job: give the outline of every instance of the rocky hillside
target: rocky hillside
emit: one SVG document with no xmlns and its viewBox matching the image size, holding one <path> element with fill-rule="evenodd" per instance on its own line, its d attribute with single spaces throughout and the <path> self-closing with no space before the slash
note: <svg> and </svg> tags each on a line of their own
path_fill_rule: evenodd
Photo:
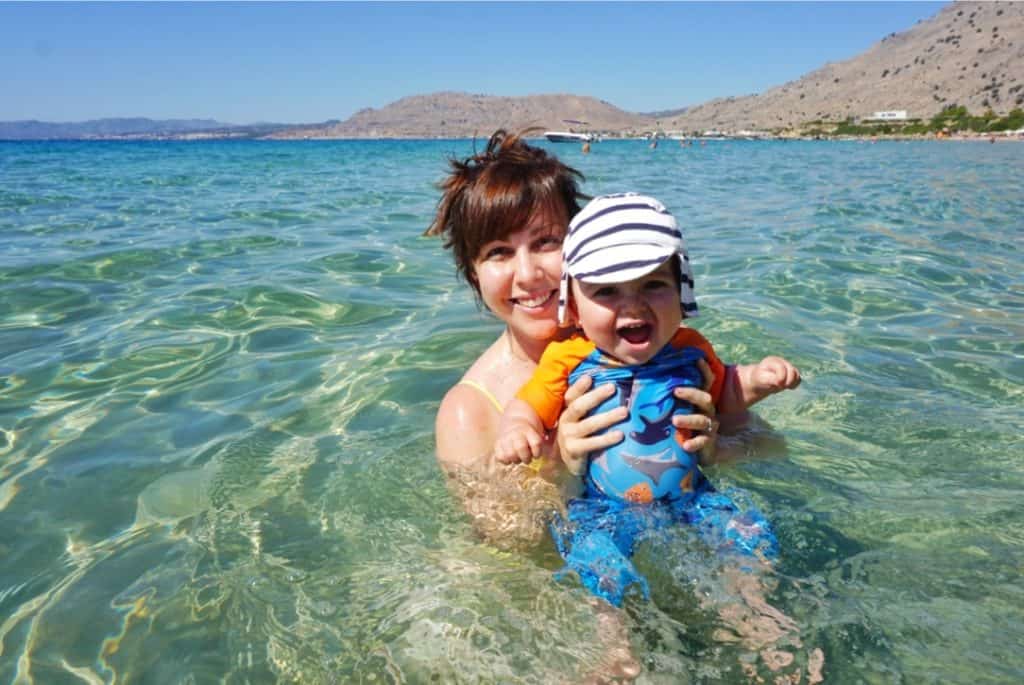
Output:
<svg viewBox="0 0 1024 685">
<path fill-rule="evenodd" d="M 768 129 L 787 128 L 814 120 L 839 120 L 872 116 L 873 111 L 906 110 L 910 117 L 929 118 L 950 104 L 963 105 L 978 115 L 990 108 L 1000 116 L 1024 104 L 1024 2 L 966 3 L 950 4 L 933 17 L 921 22 L 906 32 L 889 35 L 861 55 L 842 62 L 828 64 L 795 81 L 778 86 L 757 95 L 713 100 L 660 122 L 663 127 L 682 130 L 727 129 Z"/>
<path fill-rule="evenodd" d="M 342 123 L 291 129 L 274 137 L 457 137 L 484 136 L 499 126 L 514 129 L 532 126 L 562 130 L 565 119 L 587 120 L 589 129 L 630 133 L 659 130 L 702 131 L 711 128 L 735 131 L 745 129 L 789 129 L 811 121 L 869 117 L 878 110 L 906 110 L 909 117 L 929 118 L 950 104 L 964 105 L 977 115 L 990 108 L 1000 116 L 1024 104 L 1024 2 L 957 2 L 905 32 L 889 35 L 856 58 L 823 66 L 801 78 L 755 95 L 717 99 L 691 108 L 646 115 L 626 112 L 602 100 L 574 95 L 539 95 L 524 97 L 502 97 L 448 92 L 404 98 L 381 109 L 364 109 Z"/>
<path fill-rule="evenodd" d="M 564 120 L 585 121 L 590 129 L 621 131 L 644 125 L 644 118 L 624 111 L 606 102 L 590 97 L 564 94 L 540 95 L 521 97 L 502 97 L 451 92 L 406 97 L 380 109 L 362 109 L 346 121 L 330 126 L 294 130 L 281 137 L 330 137 L 353 138 L 396 137 L 402 138 L 486 136 L 498 126 L 516 130 L 532 126 L 548 129 L 564 129 L 570 126 Z"/>
<path fill-rule="evenodd" d="M 390 138 L 483 137 L 499 127 L 515 130 L 526 128 L 561 129 L 573 127 L 564 120 L 581 120 L 589 123 L 575 127 L 627 135 L 653 131 L 758 130 L 791 130 L 813 122 L 868 118 L 876 111 L 906 110 L 911 118 L 929 119 L 948 105 L 961 105 L 977 116 L 989 109 L 1001 116 L 1024 104 L 1024 2 L 956 2 L 904 32 L 888 35 L 859 56 L 826 65 L 794 81 L 773 87 L 760 94 L 716 99 L 693 107 L 644 114 L 627 112 L 597 98 L 567 94 L 506 97 L 449 92 L 407 97 L 379 109 L 363 109 L 348 119 L 304 126 L 272 124 L 237 126 L 205 121 L 106 120 L 79 124 L 36 122 L 0 122 L 0 139 L 91 138 L 111 139 L 220 137 L 321 138 Z M 687 93 L 678 93 L 680 103 L 687 101 Z"/>
</svg>

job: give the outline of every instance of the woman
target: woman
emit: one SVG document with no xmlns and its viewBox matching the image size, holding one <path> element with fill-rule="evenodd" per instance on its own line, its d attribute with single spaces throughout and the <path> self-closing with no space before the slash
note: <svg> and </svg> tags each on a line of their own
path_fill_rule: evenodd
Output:
<svg viewBox="0 0 1024 685">
<path fill-rule="evenodd" d="M 499 130 L 491 137 L 484 152 L 451 163 L 451 174 L 441 183 L 442 195 L 436 216 L 426 235 L 442 236 L 453 253 L 458 272 L 489 311 L 505 323 L 505 330 L 445 395 L 436 418 L 437 458 L 455 485 L 461 485 L 463 501 L 488 538 L 506 541 L 511 537 L 537 538 L 545 507 L 550 512 L 553 493 L 530 490 L 521 497 L 508 481 L 543 488 L 529 472 L 492 463 L 492 452 L 502 410 L 532 374 L 546 345 L 568 333 L 557 326 L 558 292 L 562 267 L 561 244 L 570 219 L 579 211 L 581 174 L 542 149 L 529 145 L 520 136 Z M 549 437 L 544 472 L 548 482 L 565 484 L 558 454 L 579 455 L 621 441 L 621 431 L 593 434 L 626 418 L 624 407 L 585 419 L 588 413 L 615 392 L 611 385 L 589 391 L 589 379 L 583 379 L 566 393 L 566 407 L 555 436 Z M 676 427 L 698 432 L 683 446 L 707 459 L 713 449 L 717 424 L 710 395 L 695 388 L 678 388 L 676 395 L 694 405 L 697 414 L 674 417 Z M 508 525 L 508 517 L 525 517 L 526 525 Z M 493 505 L 498 501 L 509 506 L 496 513 Z M 705 364 L 706 385 L 710 385 L 710 373 Z"/>
</svg>

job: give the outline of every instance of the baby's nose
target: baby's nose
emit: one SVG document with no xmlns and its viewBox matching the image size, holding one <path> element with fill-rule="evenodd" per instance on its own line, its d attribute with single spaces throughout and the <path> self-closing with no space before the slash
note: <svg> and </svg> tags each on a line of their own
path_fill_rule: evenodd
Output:
<svg viewBox="0 0 1024 685">
<path fill-rule="evenodd" d="M 649 304 L 646 297 L 644 297 L 642 293 L 633 293 L 627 294 L 622 298 L 622 309 L 626 312 L 636 312 L 647 311 L 649 308 Z"/>
</svg>

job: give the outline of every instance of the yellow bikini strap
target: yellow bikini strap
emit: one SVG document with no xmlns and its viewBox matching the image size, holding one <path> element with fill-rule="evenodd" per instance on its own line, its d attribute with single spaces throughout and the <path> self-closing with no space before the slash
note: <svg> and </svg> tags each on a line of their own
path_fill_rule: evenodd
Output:
<svg viewBox="0 0 1024 685">
<path fill-rule="evenodd" d="M 485 396 L 493 405 L 499 414 L 503 413 L 504 409 L 503 407 L 496 398 L 485 386 L 478 382 L 468 379 L 459 380 L 459 385 L 466 385 L 475 389 Z"/>
</svg>

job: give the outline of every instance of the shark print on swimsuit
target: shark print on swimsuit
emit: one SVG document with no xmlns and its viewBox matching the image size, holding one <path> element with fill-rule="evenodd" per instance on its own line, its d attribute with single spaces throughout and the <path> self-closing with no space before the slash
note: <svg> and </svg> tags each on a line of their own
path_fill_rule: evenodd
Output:
<svg viewBox="0 0 1024 685">
<path fill-rule="evenodd" d="M 692 412 L 690 405 L 676 399 L 672 391 L 679 386 L 698 386 L 703 380 L 695 362 L 704 356 L 699 349 L 690 347 L 681 349 L 665 349 L 645 364 L 632 366 L 619 364 L 596 350 L 579 364 L 570 376 L 570 383 L 584 373 L 592 374 L 595 384 L 614 382 L 617 393 L 593 411 L 601 412 L 616 406 L 625 406 L 629 412 L 626 423 L 612 428 L 624 431 L 626 438 L 618 444 L 590 455 L 586 478 L 587 490 L 622 501 L 638 503 L 689 498 L 703 480 L 697 466 L 696 457 L 682 449 L 680 437 L 671 422 L 675 414 Z"/>
</svg>

